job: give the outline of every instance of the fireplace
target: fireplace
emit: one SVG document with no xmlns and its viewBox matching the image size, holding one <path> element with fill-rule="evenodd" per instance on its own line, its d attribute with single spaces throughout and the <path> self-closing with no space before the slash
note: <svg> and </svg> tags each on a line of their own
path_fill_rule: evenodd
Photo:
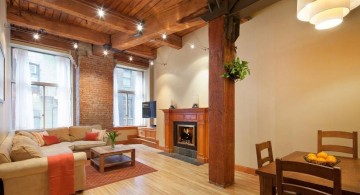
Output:
<svg viewBox="0 0 360 195">
<path fill-rule="evenodd" d="M 195 122 L 174 122 L 174 146 L 194 150 L 196 151 L 197 149 L 197 123 Z"/>
</svg>

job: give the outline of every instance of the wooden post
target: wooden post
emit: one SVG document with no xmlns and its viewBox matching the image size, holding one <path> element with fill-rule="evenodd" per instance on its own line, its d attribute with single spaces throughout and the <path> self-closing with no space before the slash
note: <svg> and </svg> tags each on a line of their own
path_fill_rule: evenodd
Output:
<svg viewBox="0 0 360 195">
<path fill-rule="evenodd" d="M 210 183 L 220 186 L 225 187 L 232 185 L 234 183 L 235 145 L 235 124 L 234 119 L 235 93 L 234 82 L 228 79 L 225 79 L 220 76 L 224 73 L 224 63 L 230 62 L 235 56 L 235 47 L 234 42 L 230 41 L 226 38 L 227 32 L 229 25 L 227 24 L 228 16 L 223 15 L 209 22 L 209 114 L 208 112 L 209 120 L 209 179 Z"/>
</svg>

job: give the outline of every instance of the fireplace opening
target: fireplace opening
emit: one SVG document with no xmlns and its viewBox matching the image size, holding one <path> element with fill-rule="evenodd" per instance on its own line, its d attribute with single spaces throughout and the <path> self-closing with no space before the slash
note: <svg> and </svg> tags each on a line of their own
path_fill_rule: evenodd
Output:
<svg viewBox="0 0 360 195">
<path fill-rule="evenodd" d="M 197 149 L 197 138 L 196 140 L 197 132 L 197 123 L 195 122 L 174 122 L 174 144 L 175 146 L 189 149 L 194 150 L 196 151 Z"/>
</svg>

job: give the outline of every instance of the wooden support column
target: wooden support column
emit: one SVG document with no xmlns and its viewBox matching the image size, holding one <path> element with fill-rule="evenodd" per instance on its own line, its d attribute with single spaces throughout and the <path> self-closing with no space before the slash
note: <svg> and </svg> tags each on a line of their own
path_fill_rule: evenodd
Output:
<svg viewBox="0 0 360 195">
<path fill-rule="evenodd" d="M 220 77 L 224 72 L 224 63 L 230 62 L 235 56 L 235 47 L 234 42 L 230 41 L 226 38 L 228 30 L 227 19 L 230 17 L 222 15 L 214 19 L 209 22 L 209 111 L 208 115 L 209 117 L 209 179 L 210 183 L 223 187 L 231 186 L 234 182 L 235 146 L 235 124 L 234 120 L 235 114 L 235 86 L 234 81 Z"/>
</svg>

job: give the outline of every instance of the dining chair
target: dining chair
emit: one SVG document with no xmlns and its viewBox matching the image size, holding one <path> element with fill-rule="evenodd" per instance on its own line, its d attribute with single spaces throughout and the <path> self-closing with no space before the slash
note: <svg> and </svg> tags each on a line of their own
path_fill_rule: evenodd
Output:
<svg viewBox="0 0 360 195">
<path fill-rule="evenodd" d="M 341 195 L 342 191 L 341 186 L 341 170 L 337 167 L 333 168 L 320 165 L 303 162 L 285 161 L 286 160 L 276 159 L 276 183 L 277 191 L 278 195 L 288 194 L 292 193 L 305 195 L 324 195 L 329 193 L 321 190 L 321 189 L 316 188 L 316 185 L 311 185 L 310 181 L 308 180 L 304 182 L 299 182 L 299 180 L 293 180 L 288 178 L 284 178 L 283 174 L 285 170 L 288 174 L 293 172 L 300 173 L 307 175 L 325 179 L 333 182 L 333 186 L 332 193 L 334 195 Z"/>
<path fill-rule="evenodd" d="M 356 159 L 358 158 L 358 134 L 356 131 L 352 132 L 334 131 L 325 131 L 319 130 L 318 133 L 318 152 L 325 151 L 332 151 L 350 154 L 352 154 L 353 158 Z M 323 138 L 337 138 L 352 139 L 352 147 L 337 145 L 324 145 L 323 142 Z"/>
<path fill-rule="evenodd" d="M 266 162 L 270 163 L 274 161 L 273 156 L 272 150 L 271 141 L 267 141 L 262 143 L 256 144 L 256 150 L 257 158 L 258 168 L 261 168 Z M 262 159 L 261 152 L 266 149 L 268 150 L 268 156 Z"/>
</svg>

